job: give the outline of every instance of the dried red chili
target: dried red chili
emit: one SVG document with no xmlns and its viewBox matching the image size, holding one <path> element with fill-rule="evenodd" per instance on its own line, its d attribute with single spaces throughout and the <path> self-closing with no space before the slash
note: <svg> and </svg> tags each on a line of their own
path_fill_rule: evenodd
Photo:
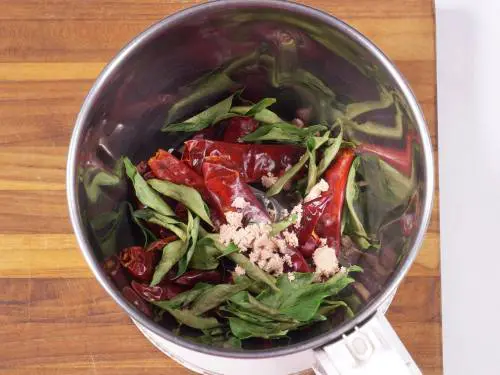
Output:
<svg viewBox="0 0 500 375">
<path fill-rule="evenodd" d="M 152 317 L 152 307 L 140 297 L 140 295 L 129 286 L 127 286 L 122 289 L 122 295 L 132 304 L 140 311 L 142 312 L 149 317 Z"/>
<path fill-rule="evenodd" d="M 172 281 L 175 283 L 181 285 L 189 286 L 193 286 L 199 282 L 218 283 L 222 282 L 222 277 L 219 271 L 201 271 L 193 270 L 185 272 L 182 276 Z"/>
<path fill-rule="evenodd" d="M 308 258 L 312 257 L 312 256 L 314 252 L 320 245 L 320 240 L 318 236 L 315 232 L 312 232 L 310 237 L 301 245 L 300 245 L 299 249 L 301 253 L 304 257 Z"/>
<path fill-rule="evenodd" d="M 151 281 L 155 266 L 158 259 L 158 253 L 154 252 L 146 252 L 141 246 L 133 246 L 122 250 L 120 254 L 120 261 L 123 267 L 125 267 L 133 278 L 146 282 Z"/>
<path fill-rule="evenodd" d="M 192 169 L 186 162 L 179 160 L 174 156 L 165 150 L 159 149 L 155 155 L 155 156 L 148 160 L 148 164 L 153 174 L 156 178 L 169 181 L 176 184 L 180 184 L 192 187 L 199 191 L 200 193 L 204 194 L 204 185 L 203 178 Z"/>
<path fill-rule="evenodd" d="M 232 161 L 244 182 L 260 182 L 261 178 L 269 173 L 276 175 L 280 175 L 288 168 L 297 162 L 300 157 L 304 152 L 303 148 L 287 145 L 238 144 L 233 143 L 203 140 L 190 140 L 185 143 L 185 149 L 182 158 L 185 161 L 197 171 L 201 172 L 203 163 L 208 156 L 219 156 L 223 155 Z"/>
<path fill-rule="evenodd" d="M 214 127 L 209 127 L 207 128 L 202 130 L 196 133 L 191 139 L 199 139 L 216 140 L 220 138 L 220 136 L 218 136 L 218 132 L 216 128 Z"/>
<path fill-rule="evenodd" d="M 135 292 L 141 296 L 144 300 L 149 301 L 157 301 L 168 300 L 173 298 L 177 295 L 185 291 L 186 289 L 172 282 L 168 281 L 164 281 L 160 284 L 152 287 L 148 285 L 139 283 L 135 281 L 132 281 L 131 285 Z"/>
<path fill-rule="evenodd" d="M 146 249 L 145 250 L 146 252 L 155 251 L 160 251 L 169 243 L 176 240 L 178 236 L 172 235 L 155 241 L 148 245 Z"/>
<path fill-rule="evenodd" d="M 300 252 L 294 252 L 291 256 L 292 267 L 291 267 L 293 271 L 298 272 L 307 273 L 312 271 L 309 265 L 303 256 Z"/>
<path fill-rule="evenodd" d="M 268 223 L 271 221 L 267 212 L 251 190 L 250 186 L 243 182 L 238 172 L 219 164 L 205 162 L 203 166 L 203 173 L 206 187 L 211 197 L 211 201 L 222 216 L 229 211 L 237 211 L 233 204 L 236 198 L 242 198 L 249 204 L 240 210 L 243 215 L 243 219 L 245 223 L 254 222 L 259 222 Z"/>
<path fill-rule="evenodd" d="M 232 142 L 237 143 L 241 142 L 241 138 L 248 134 L 249 134 L 256 130 L 259 125 L 258 121 L 251 117 L 245 116 L 238 116 L 227 120 L 226 131 L 225 129 L 223 141 L 226 142 Z"/>
<path fill-rule="evenodd" d="M 332 195 L 325 195 L 317 198 L 304 203 L 302 207 L 303 209 L 302 219 L 300 225 L 298 230 L 297 228 L 297 234 L 299 241 L 299 246 L 302 248 L 308 241 L 308 239 L 310 243 L 311 237 L 313 233 L 317 223 L 331 199 L 332 199 Z M 303 251 L 303 256 L 309 256 L 313 254 L 306 254 Z"/>
<path fill-rule="evenodd" d="M 118 289 L 121 289 L 129 284 L 129 280 L 128 279 L 125 271 L 121 265 L 119 258 L 115 254 L 105 260 L 103 263 L 103 268 L 106 273 L 114 283 Z"/>
<path fill-rule="evenodd" d="M 327 244 L 335 248 L 338 255 L 340 248 L 340 236 L 342 212 L 345 198 L 345 190 L 349 171 L 355 156 L 354 151 L 350 148 L 345 148 L 340 150 L 334 161 L 332 166 L 329 167 L 325 173 L 324 177 L 330 188 L 325 192 L 321 196 L 332 196 L 324 210 L 316 226 L 316 231 L 319 236 L 327 239 Z"/>
</svg>

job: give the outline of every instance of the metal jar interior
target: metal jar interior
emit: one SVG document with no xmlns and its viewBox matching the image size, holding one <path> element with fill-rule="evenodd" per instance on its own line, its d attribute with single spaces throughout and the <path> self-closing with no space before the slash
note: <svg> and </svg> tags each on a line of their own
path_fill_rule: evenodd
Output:
<svg viewBox="0 0 500 375">
<path fill-rule="evenodd" d="M 218 1 L 191 8 L 162 20 L 130 42 L 106 68 L 92 88 L 78 116 L 69 151 L 67 179 L 68 198 L 71 218 L 82 252 L 98 280 L 119 305 L 132 317 L 146 327 L 166 339 L 188 348 L 209 354 L 237 357 L 266 357 L 280 355 L 320 346 L 339 337 L 370 317 L 397 286 L 414 259 L 421 243 L 430 217 L 433 186 L 433 168 L 431 147 L 424 119 L 416 101 L 405 81 L 386 57 L 359 33 L 335 18 L 307 7 L 280 1 Z M 174 335 L 170 330 L 155 323 L 129 304 L 114 284 L 106 276 L 101 266 L 105 255 L 119 252 L 122 247 L 135 244 L 134 231 L 126 220 L 115 225 L 113 235 L 101 236 L 93 220 L 98 216 L 107 213 L 115 219 L 127 213 L 119 203 L 130 198 L 125 180 L 114 172 L 116 161 L 121 155 L 127 155 L 135 162 L 146 159 L 160 147 L 167 149 L 184 141 L 180 136 L 159 131 L 171 105 L 193 95 L 193 81 L 232 67 L 230 80 L 244 88 L 249 100 L 273 95 L 285 103 L 281 111 L 285 117 L 293 117 L 293 108 L 310 106 L 317 117 L 322 115 L 321 102 L 313 96 L 291 94 L 290 87 L 275 87 L 264 83 L 266 71 L 258 66 L 264 63 L 263 56 L 283 72 L 300 69 L 311 73 L 341 101 L 379 101 L 379 86 L 383 85 L 396 92 L 400 100 L 404 128 L 416 129 L 419 150 L 415 162 L 416 185 L 420 198 L 417 203 L 418 229 L 404 243 L 397 237 L 386 241 L 391 244 L 379 252 L 358 259 L 365 272 L 357 279 L 367 300 L 354 318 L 335 326 L 328 322 L 317 323 L 312 329 L 293 335 L 289 345 L 263 349 L 258 347 L 240 351 L 202 346 Z M 221 83 L 220 92 L 215 92 L 188 103 L 183 110 L 187 116 L 222 97 L 233 88 Z M 396 121 L 395 110 L 392 106 L 385 110 L 369 112 L 361 121 L 376 121 L 392 127 Z M 372 136 L 378 143 L 398 146 L 405 140 L 393 143 Z"/>
</svg>

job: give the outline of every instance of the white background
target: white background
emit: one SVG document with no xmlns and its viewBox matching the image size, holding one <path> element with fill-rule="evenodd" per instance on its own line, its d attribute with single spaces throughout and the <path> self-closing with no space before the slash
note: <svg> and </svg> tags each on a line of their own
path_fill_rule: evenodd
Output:
<svg viewBox="0 0 500 375">
<path fill-rule="evenodd" d="M 445 375 L 500 375 L 500 139 L 500 0 L 436 0 L 437 37 L 439 170 L 440 178 L 442 276 L 443 308 L 444 365 Z"/>
</svg>

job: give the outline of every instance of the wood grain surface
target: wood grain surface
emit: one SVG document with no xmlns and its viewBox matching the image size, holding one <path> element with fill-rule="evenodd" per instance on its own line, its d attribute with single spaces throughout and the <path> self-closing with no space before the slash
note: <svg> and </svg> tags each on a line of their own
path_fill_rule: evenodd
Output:
<svg viewBox="0 0 500 375">
<path fill-rule="evenodd" d="M 67 147 L 75 118 L 84 97 L 103 66 L 135 35 L 162 17 L 202 1 L 164 0 L 2 0 L 0 16 L 0 331 L 0 374 L 18 375 L 49 374 L 118 374 L 123 375 L 186 374 L 190 373 L 157 351 L 138 331 L 93 278 L 78 250 L 67 215 L 64 178 Z M 408 79 L 420 102 L 427 118 L 437 158 L 436 89 L 433 0 L 309 0 L 302 2 L 335 15 L 357 28 L 384 50 Z M 432 221 L 423 247 L 407 278 L 403 282 L 389 311 L 389 319 L 425 374 L 442 374 L 439 233 L 439 202 L 436 188 Z"/>
</svg>

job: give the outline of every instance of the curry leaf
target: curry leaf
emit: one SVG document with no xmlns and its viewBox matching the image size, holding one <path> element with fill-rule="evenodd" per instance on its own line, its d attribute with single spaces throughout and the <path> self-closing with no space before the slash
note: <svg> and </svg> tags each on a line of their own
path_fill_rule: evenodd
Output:
<svg viewBox="0 0 500 375">
<path fill-rule="evenodd" d="M 253 337 L 265 338 L 268 339 L 286 336 L 290 328 L 295 328 L 295 325 L 287 323 L 277 323 L 264 325 L 260 324 L 252 323 L 242 319 L 234 317 L 230 317 L 229 322 L 231 331 L 237 338 L 241 339 L 245 339 Z"/>
<path fill-rule="evenodd" d="M 253 132 L 243 137 L 242 140 L 245 142 L 270 141 L 275 141 L 285 143 L 303 144 L 307 138 L 312 136 L 327 129 L 327 127 L 323 125 L 316 125 L 300 128 L 292 124 L 286 123 L 282 123 L 268 124 L 260 126 Z"/>
<path fill-rule="evenodd" d="M 330 131 L 326 131 L 322 137 L 311 137 L 307 139 L 306 144 L 307 152 L 309 155 L 309 163 L 308 170 L 307 185 L 305 191 L 307 195 L 316 183 L 318 178 L 318 170 L 316 164 L 316 152 L 322 145 L 326 143 L 329 139 Z"/>
<path fill-rule="evenodd" d="M 235 294 L 247 288 L 249 284 L 247 283 L 242 283 L 240 284 L 219 284 L 214 286 L 201 295 L 194 301 L 192 306 L 190 310 L 196 315 L 200 315 L 218 306 L 223 303 Z"/>
<path fill-rule="evenodd" d="M 190 266 L 191 268 L 199 270 L 212 270 L 217 268 L 219 264 L 218 258 L 219 254 L 219 250 L 217 248 L 214 244 L 212 239 L 207 237 L 202 236 L 201 231 L 199 235 L 203 237 L 197 242 L 195 250 L 191 259 Z"/>
<path fill-rule="evenodd" d="M 132 182 L 135 190 L 135 194 L 138 200 L 144 205 L 153 209 L 161 214 L 168 216 L 175 216 L 174 211 L 169 207 L 158 193 L 152 188 L 148 184 L 144 179 L 138 172 L 136 168 L 129 159 L 125 157 L 124 160 L 125 169 L 128 176 Z"/>
<path fill-rule="evenodd" d="M 293 214 L 288 216 L 288 217 L 281 221 L 273 223 L 271 226 L 272 228 L 270 233 L 271 237 L 276 235 L 295 223 L 297 222 L 298 216 L 297 214 Z"/>
<path fill-rule="evenodd" d="M 136 210 L 133 214 L 134 217 L 163 227 L 173 232 L 179 238 L 185 242 L 187 238 L 186 232 L 181 228 L 185 225 L 173 217 L 163 215 L 151 209 L 148 208 L 140 210 Z"/>
<path fill-rule="evenodd" d="M 220 324 L 216 318 L 211 317 L 207 318 L 203 317 L 199 317 L 192 312 L 188 310 L 179 310 L 168 308 L 164 309 L 167 311 L 180 323 L 193 328 L 202 330 L 205 329 L 209 329 L 214 328 L 220 326 Z"/>
<path fill-rule="evenodd" d="M 146 247 L 148 243 L 155 241 L 157 239 L 156 235 L 149 230 L 139 219 L 138 217 L 134 215 L 134 209 L 131 203 L 127 202 L 126 203 L 133 221 L 140 229 L 143 235 L 145 240 L 144 247 Z"/>
<path fill-rule="evenodd" d="M 224 257 L 228 255 L 239 251 L 240 250 L 237 245 L 236 245 L 232 242 L 227 246 L 226 246 L 222 252 L 223 253 L 219 255 L 218 258 Z"/>
<path fill-rule="evenodd" d="M 293 282 L 289 279 L 288 275 L 282 274 L 277 280 L 277 286 L 279 289 L 279 291 L 275 291 L 268 289 L 259 294 L 257 297 L 258 300 L 266 305 L 276 308 L 279 308 L 283 301 L 285 295 L 289 295 L 306 286 L 312 283 L 314 279 L 314 273 L 302 273 L 294 272 L 293 275 Z"/>
<path fill-rule="evenodd" d="M 278 115 L 271 111 L 267 109 L 263 109 L 254 115 L 254 119 L 262 123 L 269 124 L 282 123 L 283 121 Z M 252 107 L 250 106 L 237 106 L 231 108 L 231 112 L 237 114 L 242 115 L 246 115 Z"/>
<path fill-rule="evenodd" d="M 302 155 L 298 162 L 289 169 L 280 177 L 278 179 L 270 188 L 266 193 L 266 197 L 270 197 L 280 193 L 283 188 L 303 167 L 309 158 L 309 153 L 306 153 Z"/>
<path fill-rule="evenodd" d="M 275 103 L 276 103 L 276 99 L 274 98 L 264 98 L 250 108 L 245 114 L 247 116 L 254 116 Z"/>
<path fill-rule="evenodd" d="M 336 289 L 342 290 L 339 288 L 328 288 L 323 282 L 318 284 L 313 284 L 296 293 L 286 297 L 280 309 L 281 312 L 286 315 L 303 322 L 311 320 L 316 314 L 323 299 L 330 296 L 338 293 Z M 351 278 L 346 277 L 341 280 L 345 282 L 344 287 L 355 281 Z"/>
<path fill-rule="evenodd" d="M 276 279 L 251 262 L 246 256 L 240 253 L 232 253 L 227 255 L 228 258 L 241 267 L 245 270 L 247 276 L 255 281 L 264 283 L 274 290 L 279 290 L 276 286 Z"/>
<path fill-rule="evenodd" d="M 205 334 L 205 335 L 198 337 L 192 339 L 199 343 L 206 345 L 223 348 L 241 349 L 242 345 L 241 340 L 231 335 L 227 338 L 226 335 L 220 335 L 216 336 Z"/>
<path fill-rule="evenodd" d="M 243 291 L 238 293 L 230 298 L 230 302 L 238 306 L 238 308 L 258 316 L 260 318 L 267 318 L 271 321 L 276 321 L 292 323 L 297 323 L 299 322 L 284 315 L 277 309 L 269 306 L 261 302 L 254 297 L 246 291 Z"/>
<path fill-rule="evenodd" d="M 154 179 L 152 179 L 147 182 L 153 189 L 164 195 L 184 204 L 189 209 L 207 223 L 213 227 L 209 214 L 208 209 L 199 192 L 193 188 L 188 186 L 175 184 L 169 181 Z"/>
<path fill-rule="evenodd" d="M 156 268 L 151 282 L 151 286 L 154 286 L 161 282 L 163 278 L 170 270 L 184 255 L 186 253 L 189 242 L 187 241 L 178 240 L 169 243 L 164 247 L 161 260 L 160 261 Z"/>
<path fill-rule="evenodd" d="M 265 283 L 261 282 L 256 282 L 255 280 L 251 283 L 251 279 L 244 275 L 238 275 L 234 272 L 233 271 L 232 276 L 233 280 L 235 284 L 240 284 L 245 283 L 249 284 L 248 288 L 247 289 L 250 293 L 258 294 L 262 292 L 267 289 L 268 289 L 268 287 Z"/>
<path fill-rule="evenodd" d="M 304 284 L 300 287 L 294 286 L 292 281 L 290 287 L 285 289 L 291 290 L 284 295 L 283 301 L 279 308 L 280 312 L 286 315 L 302 322 L 306 322 L 314 318 L 323 300 L 327 297 L 336 295 L 354 281 L 347 273 L 356 271 L 360 268 L 351 268 L 344 272 L 340 272 L 325 282 L 319 283 Z"/>
<path fill-rule="evenodd" d="M 284 173 L 271 187 L 267 192 L 266 196 L 270 197 L 275 195 L 279 193 L 283 188 L 302 168 L 309 159 L 311 154 L 321 147 L 324 143 L 328 141 L 329 137 L 329 132 L 325 132 L 324 136 L 318 137 L 311 137 L 307 138 L 305 142 L 307 147 L 307 152 L 300 158 L 298 162 Z M 314 179 L 315 174 L 313 170 L 312 174 L 311 179 Z M 308 178 L 309 181 L 309 175 Z"/>
<path fill-rule="evenodd" d="M 348 222 L 352 228 L 354 240 L 360 248 L 365 249 L 370 248 L 371 243 L 366 239 L 368 236 L 364 227 L 356 212 L 354 205 L 354 201 L 358 198 L 359 193 L 358 186 L 355 180 L 356 176 L 357 170 L 360 164 L 360 159 L 356 158 L 352 163 L 351 168 L 349 172 L 346 186 L 345 201 L 347 207 L 348 215 Z"/>
<path fill-rule="evenodd" d="M 209 289 L 213 287 L 213 285 L 205 283 L 197 283 L 192 289 L 177 295 L 173 298 L 169 300 L 161 301 L 152 301 L 152 303 L 160 308 L 165 309 L 169 308 L 174 309 L 178 309 L 182 307 L 185 307 L 192 303 L 196 298 Z"/>
<path fill-rule="evenodd" d="M 181 276 L 187 269 L 188 265 L 189 265 L 197 245 L 198 235 L 200 225 L 200 221 L 199 217 L 194 218 L 194 220 L 190 218 L 193 222 L 189 236 L 190 240 L 190 244 L 188 249 L 186 253 L 179 262 L 178 267 L 177 277 Z M 187 215 L 191 216 L 190 210 Z"/>
<path fill-rule="evenodd" d="M 163 127 L 161 131 L 168 132 L 192 132 L 204 129 L 214 124 L 222 119 L 222 117 L 229 113 L 232 103 L 234 94 L 198 114 L 180 123 L 168 124 Z"/>
<path fill-rule="evenodd" d="M 317 175 L 320 176 L 324 173 L 334 159 L 338 152 L 340 148 L 342 143 L 343 133 L 343 128 L 341 124 L 340 132 L 337 137 L 329 139 L 327 143 L 327 147 L 323 150 L 323 155 L 318 165 Z"/>
<path fill-rule="evenodd" d="M 228 252 L 227 257 L 245 270 L 247 276 L 255 281 L 264 283 L 270 287 L 274 290 L 277 290 L 276 285 L 276 279 L 272 276 L 267 273 L 254 264 L 244 255 L 238 252 Z M 219 236 L 216 234 L 212 234 L 207 236 L 208 238 L 212 238 L 216 247 L 218 248 L 220 254 L 227 250 L 219 241 Z"/>
</svg>

